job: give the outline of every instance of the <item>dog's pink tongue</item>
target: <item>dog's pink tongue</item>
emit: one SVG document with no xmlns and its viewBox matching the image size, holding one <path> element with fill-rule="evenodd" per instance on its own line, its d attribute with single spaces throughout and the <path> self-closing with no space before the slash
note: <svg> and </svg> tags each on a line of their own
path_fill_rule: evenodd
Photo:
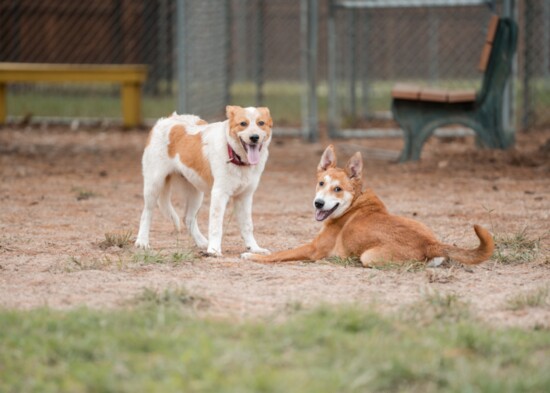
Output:
<svg viewBox="0 0 550 393">
<path fill-rule="evenodd" d="M 322 211 L 324 210 L 317 209 L 315 213 L 315 219 L 318 221 L 323 221 L 327 216 L 328 211 Z"/>
<path fill-rule="evenodd" d="M 248 145 L 247 157 L 248 159 L 249 164 L 254 165 L 259 163 L 260 159 L 260 152 L 259 145 Z"/>
</svg>

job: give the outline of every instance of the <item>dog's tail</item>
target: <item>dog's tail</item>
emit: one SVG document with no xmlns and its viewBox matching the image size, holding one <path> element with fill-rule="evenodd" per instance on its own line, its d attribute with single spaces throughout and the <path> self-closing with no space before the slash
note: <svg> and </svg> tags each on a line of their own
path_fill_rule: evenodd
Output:
<svg viewBox="0 0 550 393">
<path fill-rule="evenodd" d="M 171 196 L 172 182 L 173 180 L 171 175 L 167 176 L 163 185 L 160 192 L 158 199 L 158 205 L 163 215 L 167 218 L 171 220 L 178 231 L 182 230 L 181 229 L 180 218 L 174 208 L 171 202 Z"/>
<path fill-rule="evenodd" d="M 480 241 L 480 245 L 475 249 L 467 250 L 469 249 L 463 249 L 455 246 L 439 243 L 433 246 L 429 256 L 430 258 L 443 256 L 467 265 L 471 265 L 478 264 L 490 258 L 494 250 L 494 242 L 491 234 L 484 228 L 478 225 L 474 225 L 474 229 Z"/>
</svg>

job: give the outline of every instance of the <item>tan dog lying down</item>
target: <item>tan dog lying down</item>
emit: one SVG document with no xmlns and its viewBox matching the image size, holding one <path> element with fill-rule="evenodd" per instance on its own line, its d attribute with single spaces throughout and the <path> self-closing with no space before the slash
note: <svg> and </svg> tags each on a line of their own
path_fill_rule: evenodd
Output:
<svg viewBox="0 0 550 393">
<path fill-rule="evenodd" d="M 493 254 L 494 242 L 489 232 L 478 225 L 473 226 L 480 241 L 479 247 L 470 251 L 439 242 L 431 231 L 423 224 L 407 218 L 390 214 L 381 200 L 369 189 L 362 191 L 362 157 L 358 151 L 348 162 L 345 169 L 337 168 L 335 150 L 331 144 L 323 154 L 318 167 L 316 196 L 314 202 L 317 221 L 325 221 L 322 230 L 312 242 L 295 249 L 277 252 L 270 255 L 261 255 L 250 253 L 241 254 L 243 258 L 265 263 L 301 260 L 318 260 L 329 256 L 350 257 L 359 257 L 365 267 L 389 262 L 426 261 L 439 257 L 449 258 L 465 264 L 477 264 L 486 260 Z"/>
</svg>

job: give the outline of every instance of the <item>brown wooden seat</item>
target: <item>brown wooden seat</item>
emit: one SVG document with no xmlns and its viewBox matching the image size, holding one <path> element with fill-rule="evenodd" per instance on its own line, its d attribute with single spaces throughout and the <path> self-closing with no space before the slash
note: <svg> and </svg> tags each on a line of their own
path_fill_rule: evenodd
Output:
<svg viewBox="0 0 550 393">
<path fill-rule="evenodd" d="M 405 100 L 414 100 L 430 102 L 442 102 L 455 103 L 474 102 L 476 99 L 476 93 L 475 89 L 450 90 L 434 88 L 423 88 L 419 86 L 406 84 L 397 84 L 392 90 L 392 97 L 395 98 Z"/>
</svg>

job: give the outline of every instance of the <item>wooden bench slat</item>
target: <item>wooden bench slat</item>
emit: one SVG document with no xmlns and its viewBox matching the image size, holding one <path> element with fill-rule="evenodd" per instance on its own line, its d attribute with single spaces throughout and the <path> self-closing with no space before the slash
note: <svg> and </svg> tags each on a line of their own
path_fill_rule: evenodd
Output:
<svg viewBox="0 0 550 393">
<path fill-rule="evenodd" d="M 427 88 L 423 88 L 420 93 L 420 100 L 422 101 L 445 102 L 447 102 L 448 92 L 448 91 L 443 89 Z"/>
<path fill-rule="evenodd" d="M 494 41 L 498 25 L 499 19 L 500 18 L 496 15 L 492 15 L 491 19 L 490 20 L 487 32 L 486 41 L 487 42 L 492 44 Z"/>
<path fill-rule="evenodd" d="M 10 83 L 23 82 L 50 82 L 54 83 L 67 82 L 101 82 L 124 83 L 141 83 L 145 81 L 147 72 L 147 67 L 142 65 L 77 65 L 55 64 L 10 63 L 0 63 L 0 82 Z"/>
<path fill-rule="evenodd" d="M 485 43 L 484 47 L 483 48 L 478 68 L 481 72 L 485 72 L 487 68 L 489 61 L 490 56 L 492 49 L 492 44 L 490 43 Z"/>
<path fill-rule="evenodd" d="M 419 99 L 420 95 L 421 88 L 419 86 L 407 84 L 401 84 L 397 83 L 393 88 L 391 94 L 393 98 L 413 100 Z"/>
<path fill-rule="evenodd" d="M 463 89 L 465 90 L 461 90 L 449 91 L 448 98 L 448 102 L 450 103 L 469 102 L 475 102 L 476 98 L 476 90 L 474 89 Z"/>
</svg>

